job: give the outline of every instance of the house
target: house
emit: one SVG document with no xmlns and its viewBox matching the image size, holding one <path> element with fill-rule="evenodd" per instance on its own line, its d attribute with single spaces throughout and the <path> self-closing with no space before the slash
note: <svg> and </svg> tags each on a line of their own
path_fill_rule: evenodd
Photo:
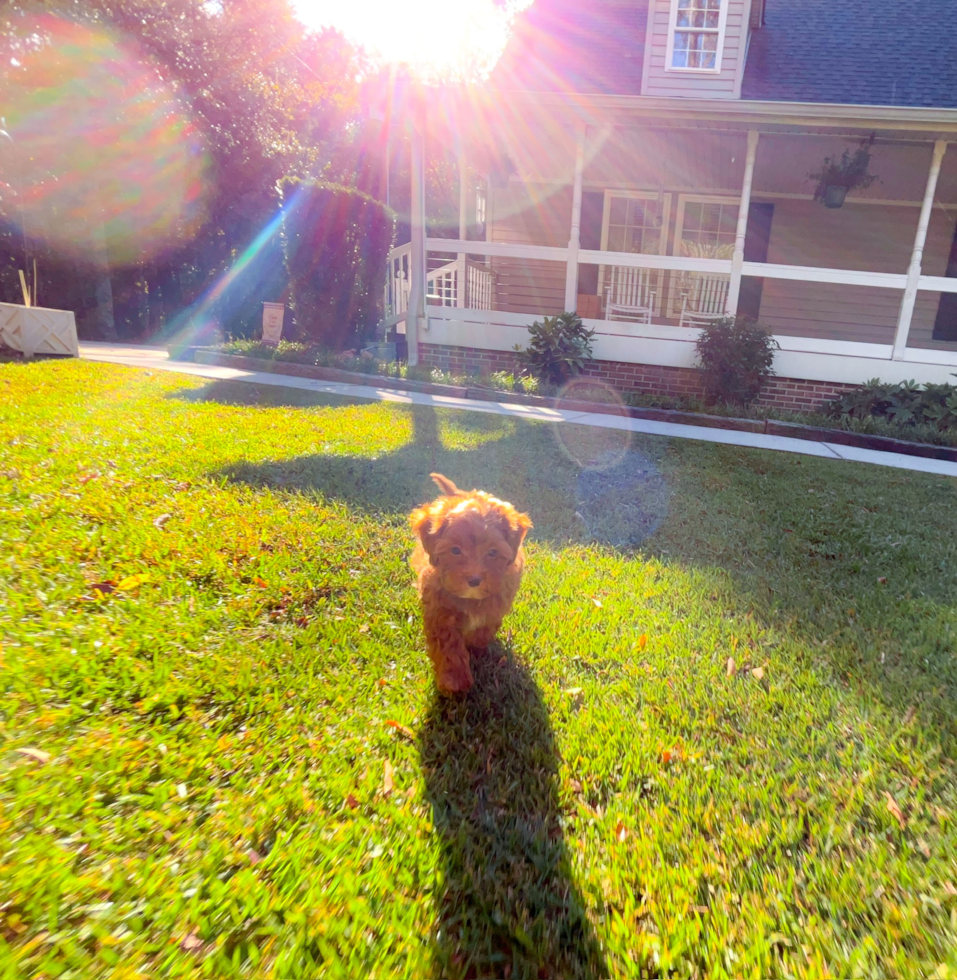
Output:
<svg viewBox="0 0 957 980">
<path fill-rule="evenodd" d="M 533 319 L 575 308 L 595 333 L 593 373 L 623 387 L 686 395 L 699 391 L 693 346 L 703 324 L 731 312 L 747 313 L 771 328 L 781 347 L 766 400 L 782 407 L 807 409 L 868 378 L 946 382 L 957 372 L 957 146 L 957 71 L 957 0 L 589 0 L 537 0 L 523 15 L 491 80 L 452 107 L 426 104 L 419 113 L 413 158 L 421 164 L 425 135 L 454 118 L 462 173 L 487 170 L 474 198 L 463 179 L 459 240 L 426 238 L 422 183 L 413 172 L 413 242 L 393 252 L 388 278 L 393 320 L 405 316 L 410 359 L 465 371 L 513 367 L 512 349 Z M 826 159 L 869 152 L 866 170 L 879 179 L 844 194 L 812 178 Z M 470 235 L 477 219 L 485 235 Z"/>
</svg>

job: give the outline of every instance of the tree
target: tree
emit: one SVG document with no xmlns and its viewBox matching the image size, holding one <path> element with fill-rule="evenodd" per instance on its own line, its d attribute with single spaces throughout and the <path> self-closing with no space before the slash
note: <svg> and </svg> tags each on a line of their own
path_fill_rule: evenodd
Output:
<svg viewBox="0 0 957 980">
<path fill-rule="evenodd" d="M 335 32 L 307 33 L 296 20 L 287 0 L 123 0 L 9 0 L 0 15 L 6 57 L 0 59 L 0 104 L 11 104 L 31 50 L 50 42 L 51 25 L 69 20 L 135 43 L 141 55 L 189 109 L 190 119 L 202 135 L 211 159 L 210 191 L 206 203 L 206 219 L 200 228 L 185 228 L 163 253 L 137 257 L 122 273 L 133 307 L 140 308 L 145 294 L 152 327 L 169 318 L 208 289 L 235 260 L 279 208 L 278 183 L 282 176 L 322 174 L 358 116 L 359 53 Z M 50 281 L 44 289 L 51 303 L 56 284 Z M 253 296 L 256 309 L 260 300 L 279 296 Z M 115 278 L 119 257 L 111 255 Z"/>
</svg>

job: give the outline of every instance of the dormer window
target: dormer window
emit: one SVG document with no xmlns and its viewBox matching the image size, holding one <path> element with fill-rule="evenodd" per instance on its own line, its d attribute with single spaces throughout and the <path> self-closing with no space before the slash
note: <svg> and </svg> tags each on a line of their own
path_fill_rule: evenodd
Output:
<svg viewBox="0 0 957 980">
<path fill-rule="evenodd" d="M 666 68 L 673 71 L 718 72 L 720 68 L 729 0 L 672 0 L 671 7 Z"/>
</svg>

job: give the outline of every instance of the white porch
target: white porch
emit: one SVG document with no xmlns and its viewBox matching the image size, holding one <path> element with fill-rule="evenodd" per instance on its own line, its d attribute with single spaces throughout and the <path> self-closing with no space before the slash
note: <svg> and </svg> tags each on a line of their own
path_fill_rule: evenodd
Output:
<svg viewBox="0 0 957 980">
<path fill-rule="evenodd" d="M 527 340 L 526 326 L 535 319 L 576 308 L 593 330 L 595 359 L 678 368 L 694 367 L 694 343 L 704 323 L 750 304 L 759 322 L 769 324 L 782 349 L 774 361 L 777 376 L 848 385 L 871 380 L 945 382 L 957 371 L 957 342 L 933 337 L 942 295 L 957 294 L 957 277 L 948 265 L 957 221 L 957 150 L 947 147 L 957 136 L 957 111 L 859 109 L 851 120 L 845 107 L 803 106 L 793 110 L 767 104 L 689 104 L 679 113 L 672 100 L 639 99 L 641 110 L 616 105 L 583 112 L 581 107 L 536 106 L 538 127 L 522 115 L 523 142 L 503 120 L 500 140 L 516 171 L 503 188 L 487 182 L 485 241 L 466 240 L 470 186 L 463 180 L 459 239 L 424 238 L 424 214 L 419 213 L 422 260 L 415 266 L 416 241 L 395 251 L 390 261 L 388 296 L 392 321 L 408 319 L 409 362 L 415 363 L 420 344 L 508 351 Z M 814 203 L 807 173 L 823 156 L 875 131 L 879 134 L 873 164 L 882 181 L 865 194 L 852 194 L 839 212 Z M 761 208 L 774 215 L 759 260 L 754 260 L 753 228 Z M 665 103 L 655 113 L 647 102 Z M 418 295 L 416 266 L 422 273 Z"/>
</svg>

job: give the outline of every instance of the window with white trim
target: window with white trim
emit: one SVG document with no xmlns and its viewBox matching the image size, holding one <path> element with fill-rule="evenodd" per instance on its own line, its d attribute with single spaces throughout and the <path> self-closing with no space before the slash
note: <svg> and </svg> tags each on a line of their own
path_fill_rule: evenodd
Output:
<svg viewBox="0 0 957 980">
<path fill-rule="evenodd" d="M 669 70 L 709 71 L 714 72 L 720 70 L 721 52 L 723 46 L 728 0 L 672 0 L 667 63 Z"/>
</svg>

